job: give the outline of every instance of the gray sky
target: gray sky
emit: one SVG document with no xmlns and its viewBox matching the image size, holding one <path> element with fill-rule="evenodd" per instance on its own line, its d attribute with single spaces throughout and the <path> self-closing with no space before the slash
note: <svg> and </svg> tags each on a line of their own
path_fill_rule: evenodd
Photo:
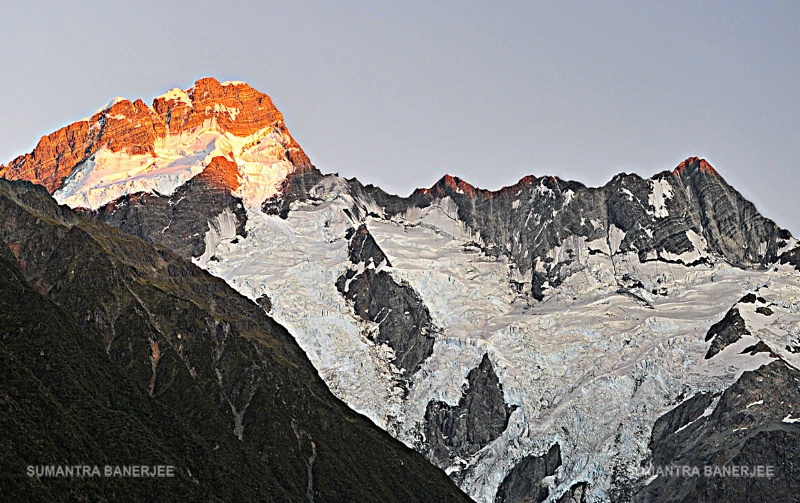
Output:
<svg viewBox="0 0 800 503">
<path fill-rule="evenodd" d="M 799 235 L 800 145 L 800 8 L 799 2 L 403 2 L 379 6 L 377 2 L 234 2 L 0 1 L 0 163 L 32 149 L 41 136 L 94 112 L 115 96 L 150 101 L 172 87 L 188 88 L 200 76 L 245 81 L 273 98 L 298 142 L 323 172 L 338 172 L 404 195 L 449 173 L 480 187 L 496 189 L 528 174 L 560 176 L 597 187 L 622 170 L 649 176 L 693 155 L 704 157 L 767 216 Z"/>
</svg>

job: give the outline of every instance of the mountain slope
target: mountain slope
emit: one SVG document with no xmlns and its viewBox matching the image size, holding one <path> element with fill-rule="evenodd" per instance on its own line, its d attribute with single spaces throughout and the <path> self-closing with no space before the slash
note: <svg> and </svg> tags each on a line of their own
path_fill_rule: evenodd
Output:
<svg viewBox="0 0 800 503">
<path fill-rule="evenodd" d="M 759 501 L 768 496 L 770 501 L 793 502 L 800 491 L 800 468 L 795 461 L 800 455 L 800 431 L 787 407 L 800 403 L 800 371 L 780 359 L 751 372 L 746 372 L 711 405 L 711 400 L 696 408 L 696 412 L 682 419 L 678 418 L 685 408 L 684 404 L 657 420 L 651 444 L 654 465 L 663 467 L 670 465 L 698 467 L 704 471 L 725 465 L 745 468 L 750 472 L 767 472 L 767 466 L 771 467 L 772 477 L 724 476 L 720 474 L 685 478 L 660 476 L 645 486 L 635 497 L 636 501 Z"/>
<path fill-rule="evenodd" d="M 228 283 L 288 328 L 335 395 L 439 466 L 475 500 L 624 501 L 650 497 L 649 486 L 694 491 L 691 481 L 653 481 L 641 468 L 698 446 L 705 452 L 717 437 L 690 439 L 676 434 L 686 410 L 693 414 L 704 396 L 720 397 L 737 386 L 773 395 L 778 391 L 747 377 L 783 362 L 790 376 L 800 365 L 800 248 L 790 233 L 763 216 L 706 161 L 695 157 L 648 179 L 622 173 L 598 189 L 552 177 L 527 176 L 512 186 L 489 192 L 447 175 L 432 187 L 401 197 L 296 163 L 282 149 L 260 150 L 261 168 L 244 159 L 250 147 L 239 140 L 229 154 L 208 151 L 194 174 L 165 193 L 143 186 L 117 199 L 108 194 L 86 212 L 151 242 L 167 246 Z M 714 422 L 734 431 L 748 423 L 735 407 L 720 411 Z M 86 165 L 76 164 L 57 196 L 74 186 L 72 206 L 83 196 L 77 175 Z M 785 467 L 790 452 L 768 449 L 766 462 Z M 737 436 L 725 436 L 720 452 L 736 453 Z M 775 472 L 788 487 L 795 487 L 795 471 Z M 791 403 L 773 413 L 797 417 Z M 676 439 L 681 445 L 664 451 L 662 439 Z M 779 421 L 788 434 L 799 423 Z M 706 463 L 709 459 L 685 457 L 686 462 Z"/>
<path fill-rule="evenodd" d="M 0 201 L 3 275 L 2 358 L 10 364 L 3 369 L 14 384 L 4 392 L 6 402 L 22 410 L 20 415 L 5 415 L 3 472 L 20 476 L 4 479 L 10 494 L 53 496 L 70 489 L 64 480 L 30 479 L 24 476 L 27 464 L 173 464 L 177 477 L 164 481 L 129 481 L 90 479 L 86 486 L 75 485 L 76 495 L 92 498 L 141 497 L 163 490 L 165 498 L 194 499 L 298 501 L 302 500 L 347 501 L 368 499 L 377 495 L 385 501 L 425 500 L 429 495 L 448 501 L 467 501 L 446 476 L 333 397 L 290 335 L 253 303 L 233 292 L 228 286 L 165 249 L 154 249 L 137 238 L 58 206 L 44 190 L 27 183 L 0 181 Z M 53 438 L 38 418 L 43 411 L 57 411 L 63 426 Z"/>
</svg>

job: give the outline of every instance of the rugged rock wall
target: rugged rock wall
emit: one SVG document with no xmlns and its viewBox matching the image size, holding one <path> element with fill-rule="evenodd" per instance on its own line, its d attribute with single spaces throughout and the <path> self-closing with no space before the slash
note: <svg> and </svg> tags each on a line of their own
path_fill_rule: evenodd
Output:
<svg viewBox="0 0 800 503">
<path fill-rule="evenodd" d="M 432 401 L 428 404 L 425 415 L 425 438 L 427 455 L 434 464 L 442 468 L 447 468 L 458 459 L 468 459 L 499 436 L 507 427 L 510 415 L 516 408 L 505 403 L 502 387 L 495 372 L 488 354 L 484 354 L 479 366 L 470 371 L 462 396 L 457 405 L 452 406 L 440 401 Z"/>
<path fill-rule="evenodd" d="M 665 171 L 645 180 L 634 174 L 619 174 L 601 188 L 589 188 L 577 182 L 564 181 L 554 177 L 525 177 L 516 184 L 496 191 L 477 189 L 460 179 L 446 175 L 430 189 L 419 189 L 406 199 L 389 195 L 373 187 L 357 187 L 352 192 L 366 195 L 390 215 L 400 215 L 415 207 L 424 208 L 451 200 L 457 207 L 457 217 L 482 237 L 484 251 L 490 254 L 510 256 L 522 275 L 531 274 L 531 294 L 541 300 L 545 288 L 558 286 L 564 279 L 585 268 L 587 255 L 600 253 L 611 257 L 632 253 L 642 262 L 657 260 L 689 265 L 721 259 L 740 267 L 764 267 L 775 262 L 791 238 L 791 234 L 759 214 L 755 207 L 725 181 L 705 160 L 694 157 L 686 160 L 672 171 Z"/>
<path fill-rule="evenodd" d="M 559 444 L 554 444 L 548 451 L 538 456 L 531 455 L 524 458 L 512 469 L 500 485 L 494 503 L 511 503 L 524 502 L 539 503 L 546 500 L 549 495 L 549 490 L 542 483 L 544 478 L 555 474 L 562 461 Z"/>
<path fill-rule="evenodd" d="M 164 246 L 188 259 L 202 256 L 206 250 L 206 236 L 219 217 L 227 212 L 234 220 L 234 235 L 246 236 L 247 215 L 241 199 L 232 195 L 232 191 L 238 188 L 238 174 L 235 163 L 218 157 L 199 175 L 177 189 L 174 194 L 168 196 L 146 193 L 138 193 L 127 195 L 96 210 L 87 212 L 92 216 L 152 243 Z"/>
<path fill-rule="evenodd" d="M 250 135 L 264 128 L 272 127 L 287 139 L 285 156 L 298 168 L 305 169 L 311 166 L 309 159 L 287 130 L 282 116 L 268 96 L 243 83 L 221 84 L 213 78 L 203 78 L 187 91 L 174 90 L 154 100 L 150 107 L 141 100 L 119 100 L 85 120 L 76 122 L 42 138 L 32 152 L 18 157 L 5 166 L 0 166 L 0 176 L 12 180 L 23 179 L 42 185 L 51 193 L 57 191 L 76 166 L 85 161 L 102 148 L 107 147 L 112 152 L 124 151 L 130 155 L 144 154 L 155 155 L 156 141 L 170 135 L 176 135 L 201 128 L 213 117 L 220 131 L 243 137 Z"/>
<path fill-rule="evenodd" d="M 711 413 L 703 413 L 711 404 L 712 397 L 706 394 L 696 395 L 660 418 L 654 427 L 650 447 L 652 453 L 652 471 L 660 475 L 641 488 L 632 500 L 646 502 L 742 501 L 795 501 L 800 493 L 800 467 L 794 462 L 800 455 L 800 423 L 792 420 L 800 414 L 800 371 L 779 359 L 752 372 L 745 372 L 738 381 L 724 392 Z M 696 475 L 669 475 L 669 466 L 696 467 L 700 473 Z M 723 467 L 739 467 L 739 476 L 720 472 Z M 741 476 L 742 467 L 756 473 L 761 469 L 761 476 Z M 712 470 L 708 476 L 705 472 L 706 466 Z"/>
<path fill-rule="evenodd" d="M 361 318 L 378 324 L 377 334 L 372 335 L 377 343 L 388 344 L 394 352 L 393 363 L 405 378 L 409 379 L 418 369 L 422 363 L 433 351 L 435 327 L 432 322 L 427 308 L 414 290 L 409 286 L 396 282 L 382 266 L 391 267 L 389 260 L 363 225 L 349 233 L 349 256 L 352 266 L 347 272 L 338 278 L 336 285 L 338 290 L 344 297 L 353 302 L 354 313 Z"/>
</svg>

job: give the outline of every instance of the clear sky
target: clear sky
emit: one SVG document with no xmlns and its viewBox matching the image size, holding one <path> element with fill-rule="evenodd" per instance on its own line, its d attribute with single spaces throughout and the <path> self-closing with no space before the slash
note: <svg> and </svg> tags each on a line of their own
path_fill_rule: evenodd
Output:
<svg viewBox="0 0 800 503">
<path fill-rule="evenodd" d="M 293 135 L 321 170 L 351 176 L 402 195 L 431 184 L 447 172 L 490 190 L 511 184 L 526 174 L 558 176 L 600 186 L 621 170 L 649 176 L 695 154 L 709 160 L 727 180 L 780 225 L 800 235 L 800 2 L 601 2 L 442 2 L 426 1 L 384 2 L 228 1 L 70 1 L 0 0 L 0 163 L 32 149 L 41 136 L 91 114 L 115 96 L 150 101 L 172 87 L 188 88 L 200 76 L 245 81 L 274 99 Z"/>
</svg>

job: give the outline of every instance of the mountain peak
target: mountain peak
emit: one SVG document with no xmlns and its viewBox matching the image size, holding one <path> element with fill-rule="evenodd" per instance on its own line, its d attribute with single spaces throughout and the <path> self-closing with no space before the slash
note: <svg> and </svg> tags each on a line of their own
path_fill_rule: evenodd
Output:
<svg viewBox="0 0 800 503">
<path fill-rule="evenodd" d="M 289 133 L 281 114 L 268 96 L 239 81 L 221 83 L 210 77 L 198 80 L 187 90 L 175 88 L 155 98 L 150 106 L 140 99 L 133 101 L 117 97 L 87 120 L 76 122 L 42 138 L 32 152 L 18 157 L 5 166 L 0 166 L 0 176 L 10 179 L 23 179 L 42 185 L 62 203 L 94 209 L 124 195 L 139 191 L 166 194 L 172 193 L 176 188 L 209 167 L 218 170 L 221 165 L 217 158 L 229 160 L 223 177 L 216 170 L 208 176 L 228 188 L 241 186 L 238 180 L 252 181 L 255 188 L 251 199 L 275 192 L 277 184 L 289 173 L 311 167 L 309 159 Z"/>
<path fill-rule="evenodd" d="M 432 195 L 435 197 L 443 197 L 454 193 L 461 194 L 473 195 L 477 189 L 471 185 L 458 177 L 455 177 L 449 174 L 446 174 L 429 189 L 422 189 L 422 192 Z"/>
<path fill-rule="evenodd" d="M 686 172 L 692 173 L 697 172 L 709 175 L 719 176 L 719 173 L 704 159 L 692 156 L 681 163 L 672 171 L 674 175 L 679 177 Z"/>
</svg>

